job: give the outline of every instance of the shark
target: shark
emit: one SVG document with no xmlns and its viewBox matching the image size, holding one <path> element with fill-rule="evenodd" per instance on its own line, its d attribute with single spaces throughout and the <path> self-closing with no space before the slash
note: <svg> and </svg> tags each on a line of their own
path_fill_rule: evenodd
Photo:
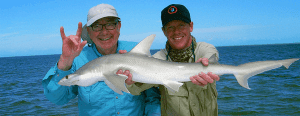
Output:
<svg viewBox="0 0 300 116">
<path fill-rule="evenodd" d="M 104 81 L 108 87 L 117 93 L 123 95 L 122 91 L 125 92 L 130 93 L 126 87 L 125 81 L 128 77 L 124 75 L 120 74 L 115 74 L 119 69 L 128 70 L 133 74 L 132 80 L 136 82 L 152 84 L 160 84 L 165 86 L 170 91 L 174 92 L 178 92 L 180 86 L 184 84 L 181 82 L 186 82 L 190 81 L 190 77 L 202 72 L 206 73 L 211 72 L 218 75 L 229 74 L 233 74 L 237 81 L 241 86 L 245 88 L 250 89 L 248 85 L 248 79 L 253 76 L 263 72 L 278 68 L 282 66 L 286 67 L 288 69 L 291 64 L 300 58 L 296 58 L 281 60 L 263 61 L 251 62 L 243 64 L 236 66 L 220 64 L 209 64 L 208 66 L 204 66 L 200 63 L 185 63 L 173 62 L 157 59 L 151 56 L 150 52 L 150 48 L 155 37 L 154 34 L 147 37 L 139 43 L 129 52 L 122 54 L 112 54 L 103 56 L 89 62 L 84 65 L 75 72 L 64 77 L 57 83 L 64 86 L 78 85 L 79 86 L 90 86 L 100 81 Z"/>
</svg>

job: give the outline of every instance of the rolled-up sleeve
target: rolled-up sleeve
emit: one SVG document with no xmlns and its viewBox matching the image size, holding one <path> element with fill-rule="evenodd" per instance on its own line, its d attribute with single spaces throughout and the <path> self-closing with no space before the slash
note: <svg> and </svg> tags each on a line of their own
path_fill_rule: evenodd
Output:
<svg viewBox="0 0 300 116">
<path fill-rule="evenodd" d="M 74 69 L 72 67 L 71 69 L 67 71 L 63 71 L 57 68 L 57 65 L 56 65 L 50 69 L 45 76 L 42 81 L 42 84 L 44 89 L 44 93 L 47 99 L 53 103 L 57 104 L 58 105 L 62 105 L 67 103 L 72 99 L 76 97 L 78 93 L 78 89 L 77 86 L 62 86 L 57 83 L 65 76 L 74 72 Z"/>
<path fill-rule="evenodd" d="M 208 58 L 210 63 L 215 63 L 217 62 L 219 58 L 219 54 L 216 48 L 211 44 L 209 44 L 204 42 L 201 42 L 197 43 L 197 46 L 195 50 L 195 54 L 197 54 L 200 56 L 196 56 L 196 59 L 201 58 Z"/>
</svg>

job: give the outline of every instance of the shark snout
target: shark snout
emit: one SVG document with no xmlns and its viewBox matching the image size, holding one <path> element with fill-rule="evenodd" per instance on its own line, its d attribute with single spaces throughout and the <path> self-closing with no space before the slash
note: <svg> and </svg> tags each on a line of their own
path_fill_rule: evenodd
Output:
<svg viewBox="0 0 300 116">
<path fill-rule="evenodd" d="M 61 79 L 58 83 L 59 85 L 68 86 L 74 85 L 77 84 L 77 83 L 79 79 L 78 80 L 79 76 L 76 74 L 69 74 L 71 75 L 67 75 Z"/>
<path fill-rule="evenodd" d="M 65 77 L 64 77 L 57 83 L 60 85 L 62 85 L 69 86 L 67 81 L 69 80 L 67 80 L 68 76 Z"/>
</svg>

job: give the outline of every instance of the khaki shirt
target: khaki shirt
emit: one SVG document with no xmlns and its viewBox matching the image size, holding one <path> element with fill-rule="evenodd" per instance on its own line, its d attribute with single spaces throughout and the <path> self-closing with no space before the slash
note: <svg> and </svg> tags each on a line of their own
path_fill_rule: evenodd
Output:
<svg viewBox="0 0 300 116">
<path fill-rule="evenodd" d="M 154 86 L 159 87 L 161 94 L 161 114 L 164 116 L 217 116 L 218 114 L 217 97 L 216 82 L 210 84 L 210 83 L 203 87 L 196 85 L 191 82 L 184 82 L 184 84 L 180 87 L 178 92 L 174 93 L 170 93 L 167 88 L 162 85 L 146 84 L 137 83 L 127 86 L 128 90 L 134 95 L 139 95 L 141 92 Z M 218 52 L 214 46 L 210 44 L 203 42 L 198 42 L 195 50 L 195 54 L 196 60 L 200 58 L 209 58 L 209 63 L 217 63 L 219 57 Z M 166 60 L 167 52 L 165 49 L 163 49 L 152 56 L 159 59 Z M 195 62 L 192 57 L 189 62 Z M 171 62 L 171 57 L 167 59 Z"/>
</svg>

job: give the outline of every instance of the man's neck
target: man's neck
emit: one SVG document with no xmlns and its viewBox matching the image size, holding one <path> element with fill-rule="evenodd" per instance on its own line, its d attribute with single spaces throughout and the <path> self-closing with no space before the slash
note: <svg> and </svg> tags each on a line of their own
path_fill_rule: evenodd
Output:
<svg viewBox="0 0 300 116">
<path fill-rule="evenodd" d="M 117 49 L 117 46 L 113 46 L 112 48 L 108 49 L 103 49 L 97 46 L 97 50 L 100 54 L 104 55 L 115 54 Z"/>
</svg>

